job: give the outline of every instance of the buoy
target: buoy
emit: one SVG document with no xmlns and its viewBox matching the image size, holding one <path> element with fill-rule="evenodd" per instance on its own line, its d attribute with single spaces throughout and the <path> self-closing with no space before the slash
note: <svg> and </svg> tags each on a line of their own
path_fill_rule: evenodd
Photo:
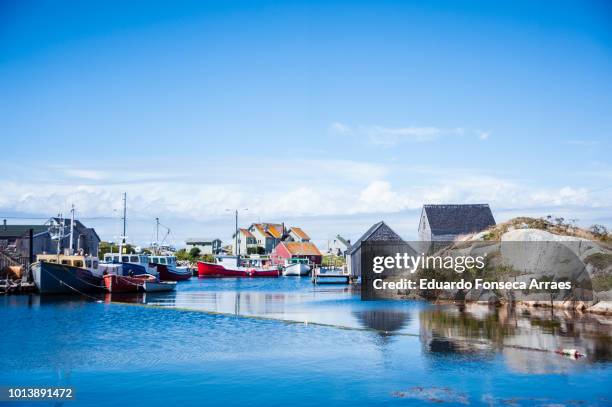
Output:
<svg viewBox="0 0 612 407">
<path fill-rule="evenodd" d="M 583 354 L 576 349 L 559 349 L 554 352 L 560 355 L 576 359 L 586 356 L 587 355 Z"/>
</svg>

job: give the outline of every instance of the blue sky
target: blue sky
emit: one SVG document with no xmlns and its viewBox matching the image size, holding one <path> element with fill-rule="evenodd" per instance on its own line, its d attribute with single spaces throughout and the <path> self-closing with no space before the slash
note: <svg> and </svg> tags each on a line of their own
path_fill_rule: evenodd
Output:
<svg viewBox="0 0 612 407">
<path fill-rule="evenodd" d="M 118 234 L 117 212 L 123 191 L 129 192 L 130 238 L 142 244 L 150 238 L 153 218 L 159 215 L 172 229 L 171 240 L 177 244 L 189 236 L 217 236 L 228 240 L 233 222 L 225 208 L 250 208 L 243 216 L 244 223 L 256 220 L 298 222 L 321 243 L 339 233 L 355 238 L 373 222 L 384 218 L 406 237 L 415 237 L 419 207 L 424 203 L 490 202 L 499 221 L 518 214 L 541 216 L 551 213 L 578 219 L 581 224 L 603 223 L 612 227 L 612 146 L 612 7 L 604 2 L 468 2 L 456 1 L 398 2 L 385 1 L 189 2 L 50 2 L 2 1 L 0 5 L 0 131 L 2 142 L 0 216 L 41 217 L 68 210 L 71 203 L 109 240 Z"/>
</svg>

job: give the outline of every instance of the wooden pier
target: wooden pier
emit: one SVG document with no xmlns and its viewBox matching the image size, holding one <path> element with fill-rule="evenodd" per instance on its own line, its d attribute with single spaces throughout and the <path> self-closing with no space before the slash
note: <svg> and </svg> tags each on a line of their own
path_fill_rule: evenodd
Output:
<svg viewBox="0 0 612 407">
<path fill-rule="evenodd" d="M 329 268 L 323 267 L 317 267 L 313 269 L 311 275 L 311 279 L 313 284 L 349 284 L 351 280 L 351 276 L 350 275 L 345 267 L 333 267 Z"/>
<path fill-rule="evenodd" d="M 0 295 L 7 294 L 16 294 L 29 293 L 34 292 L 36 287 L 34 283 L 18 280 L 10 280 L 6 279 L 4 280 L 0 280 Z"/>
</svg>

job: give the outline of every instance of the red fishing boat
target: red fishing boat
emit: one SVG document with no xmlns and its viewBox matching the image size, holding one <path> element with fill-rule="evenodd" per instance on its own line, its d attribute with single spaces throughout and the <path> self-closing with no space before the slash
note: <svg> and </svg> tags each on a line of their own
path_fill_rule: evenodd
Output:
<svg viewBox="0 0 612 407">
<path fill-rule="evenodd" d="M 280 273 L 279 269 L 273 268 L 251 267 L 239 266 L 239 258 L 232 256 L 225 257 L 218 257 L 216 263 L 202 262 L 198 260 L 198 277 L 203 278 L 211 277 L 215 278 L 230 277 L 246 278 L 255 277 L 278 277 Z"/>
<path fill-rule="evenodd" d="M 112 293 L 131 292 L 136 292 L 144 290 L 143 286 L 145 281 L 157 281 L 156 277 L 152 275 L 146 274 L 130 276 L 126 276 L 114 274 L 108 274 L 103 276 L 104 285 L 108 291 Z"/>
</svg>

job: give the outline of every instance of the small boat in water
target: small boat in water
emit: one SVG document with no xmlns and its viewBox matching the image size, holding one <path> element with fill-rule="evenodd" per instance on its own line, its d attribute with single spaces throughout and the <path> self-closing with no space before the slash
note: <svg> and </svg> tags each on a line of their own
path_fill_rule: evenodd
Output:
<svg viewBox="0 0 612 407">
<path fill-rule="evenodd" d="M 279 277 L 280 271 L 276 268 L 269 268 L 244 266 L 240 265 L 240 256 L 218 256 L 216 259 L 216 263 L 213 263 L 198 261 L 198 277 L 203 278 L 211 277 L 215 278 L 232 277 L 239 278 L 244 277 L 248 278 L 253 277 Z"/>
<path fill-rule="evenodd" d="M 103 278 L 104 285 L 109 293 L 122 293 L 143 291 L 145 282 L 158 282 L 157 278 L 153 275 L 145 274 L 128 276 L 115 274 L 105 274 Z"/>
<path fill-rule="evenodd" d="M 176 257 L 170 256 L 154 255 L 150 257 L 150 262 L 156 267 L 160 281 L 183 281 L 188 280 L 192 277 L 192 273 L 190 269 L 186 267 L 179 267 L 176 263 Z"/>
<path fill-rule="evenodd" d="M 162 292 L 173 291 L 176 289 L 177 281 L 156 281 L 146 280 L 143 284 L 143 288 L 145 292 Z"/>
<path fill-rule="evenodd" d="M 38 291 L 42 294 L 71 294 L 87 292 L 94 292 L 104 290 L 104 285 L 102 279 L 104 273 L 116 273 L 121 266 L 119 265 L 107 265 L 100 263 L 97 257 L 80 255 L 38 255 L 37 260 L 31 267 L 33 278 Z"/>
<path fill-rule="evenodd" d="M 285 276 L 304 276 L 309 274 L 311 269 L 308 263 L 308 259 L 291 259 L 291 263 L 287 263 L 283 268 L 282 274 Z"/>
</svg>

